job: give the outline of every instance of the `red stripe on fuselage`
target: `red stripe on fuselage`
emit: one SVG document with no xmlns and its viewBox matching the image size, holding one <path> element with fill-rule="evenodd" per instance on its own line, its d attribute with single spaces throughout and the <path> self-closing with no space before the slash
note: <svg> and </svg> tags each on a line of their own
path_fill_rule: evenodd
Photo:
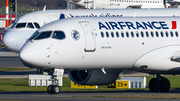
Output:
<svg viewBox="0 0 180 101">
<path fill-rule="evenodd" d="M 172 28 L 170 29 L 176 29 L 177 28 L 177 24 L 176 21 L 172 21 Z"/>
</svg>

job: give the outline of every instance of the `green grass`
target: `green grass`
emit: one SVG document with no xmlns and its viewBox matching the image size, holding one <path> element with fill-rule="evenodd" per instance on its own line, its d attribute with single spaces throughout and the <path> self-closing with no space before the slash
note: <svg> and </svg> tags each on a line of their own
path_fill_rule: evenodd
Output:
<svg viewBox="0 0 180 101">
<path fill-rule="evenodd" d="M 30 91 L 46 91 L 47 87 L 32 87 L 28 86 L 29 82 L 28 83 L 28 79 L 0 79 L 0 91 L 3 92 L 13 92 Z M 143 89 L 133 88 L 135 89 L 121 89 L 109 88 L 108 89 L 106 85 L 100 86 L 98 86 L 98 89 L 85 89 L 71 88 L 71 83 L 69 78 L 63 78 L 63 86 L 61 87 L 61 91 L 115 91 L 132 90 L 148 90 L 148 84 L 150 79 L 156 76 L 147 76 L 147 88 Z M 175 89 L 180 88 L 180 76 L 164 76 L 169 79 L 171 84 L 171 89 Z"/>
<path fill-rule="evenodd" d="M 22 71 L 33 70 L 37 70 L 34 68 L 29 68 L 23 67 L 25 68 L 19 67 L 20 68 L 10 67 L 2 67 L 4 68 L 0 68 L 0 72 L 4 72 L 13 71 Z"/>
<path fill-rule="evenodd" d="M 47 88 L 45 87 L 29 87 L 28 84 L 28 79 L 0 79 L 0 91 L 3 92 L 15 92 L 30 91 L 46 91 Z"/>
<path fill-rule="evenodd" d="M 47 91 L 47 87 L 31 87 L 27 84 L 29 84 L 28 79 L 0 79 L 0 92 L 20 92 L 27 91 L 31 92 L 42 91 L 46 92 Z M 139 90 L 149 90 L 148 87 L 149 80 L 156 76 L 148 76 L 146 77 L 147 81 L 147 88 L 143 89 L 136 89 L 138 88 L 132 89 L 123 89 L 107 88 L 107 86 L 106 85 L 100 86 L 98 86 L 98 89 L 79 89 L 71 88 L 71 83 L 70 79 L 66 77 L 64 78 L 63 79 L 63 86 L 61 87 L 61 91 L 94 91 L 116 91 Z M 82 95 L 76 96 L 69 96 L 68 94 L 68 97 L 88 97 L 105 98 L 167 98 L 180 99 L 180 95 L 178 94 L 172 94 L 154 95 L 153 94 L 147 95 L 142 95 L 139 94 L 135 95 L 112 95 L 92 96 L 80 96 Z M 180 88 L 180 76 L 164 76 L 169 79 L 171 84 L 171 89 L 175 89 Z M 61 97 L 61 95 L 58 96 Z"/>
</svg>

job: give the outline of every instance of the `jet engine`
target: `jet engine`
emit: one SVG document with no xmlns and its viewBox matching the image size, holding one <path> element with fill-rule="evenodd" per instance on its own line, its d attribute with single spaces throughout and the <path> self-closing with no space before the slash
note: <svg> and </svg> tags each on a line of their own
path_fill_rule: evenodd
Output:
<svg viewBox="0 0 180 101">
<path fill-rule="evenodd" d="M 78 84 L 89 85 L 105 85 L 113 83 L 118 77 L 121 71 L 122 70 L 105 70 L 104 72 L 101 70 L 70 70 L 72 71 L 68 71 L 68 74 L 71 80 L 76 83 Z"/>
</svg>

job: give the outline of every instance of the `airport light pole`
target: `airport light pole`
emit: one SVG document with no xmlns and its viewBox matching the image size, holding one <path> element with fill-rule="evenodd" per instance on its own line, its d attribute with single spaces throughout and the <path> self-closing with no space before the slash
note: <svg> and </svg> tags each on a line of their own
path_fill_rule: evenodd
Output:
<svg viewBox="0 0 180 101">
<path fill-rule="evenodd" d="M 6 0 L 6 27 L 9 27 L 9 0 Z"/>
<path fill-rule="evenodd" d="M 36 6 L 37 2 L 35 2 L 35 8 L 34 12 L 36 10 Z"/>
<path fill-rule="evenodd" d="M 15 0 L 15 19 L 16 21 L 18 17 L 17 16 L 17 0 Z"/>
</svg>

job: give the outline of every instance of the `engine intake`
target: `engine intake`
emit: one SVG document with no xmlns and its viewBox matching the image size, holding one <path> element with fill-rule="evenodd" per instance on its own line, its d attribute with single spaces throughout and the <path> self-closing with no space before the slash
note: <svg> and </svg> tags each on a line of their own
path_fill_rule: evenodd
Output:
<svg viewBox="0 0 180 101">
<path fill-rule="evenodd" d="M 68 71 L 68 74 L 71 80 L 76 83 L 78 84 L 89 85 L 105 85 L 113 83 L 118 77 L 121 71 L 122 70 L 106 70 L 105 69 L 106 73 L 105 75 L 101 70 L 71 70 L 73 71 Z"/>
</svg>

